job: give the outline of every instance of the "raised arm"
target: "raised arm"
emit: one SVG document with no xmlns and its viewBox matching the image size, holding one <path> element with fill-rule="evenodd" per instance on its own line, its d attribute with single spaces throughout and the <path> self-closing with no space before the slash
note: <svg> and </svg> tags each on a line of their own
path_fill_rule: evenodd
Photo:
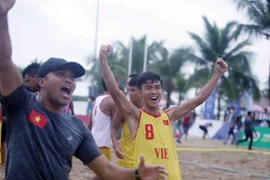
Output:
<svg viewBox="0 0 270 180">
<path fill-rule="evenodd" d="M 228 66 L 226 62 L 220 59 L 218 59 L 215 63 L 216 71 L 212 77 L 207 83 L 201 90 L 196 97 L 193 98 L 187 101 L 179 106 L 167 109 L 167 110 L 164 111 L 167 112 L 169 116 L 171 123 L 181 118 L 188 113 L 201 104 L 209 97 L 216 86 L 220 78 L 227 70 Z"/>
<path fill-rule="evenodd" d="M 121 114 L 119 110 L 117 110 L 117 111 L 114 117 L 113 116 L 111 131 L 111 138 L 113 146 L 115 153 L 118 158 L 123 159 L 124 157 L 123 153 L 119 145 L 118 140 L 118 130 L 120 127 L 122 119 L 123 119 Z"/>
<path fill-rule="evenodd" d="M 103 77 L 107 87 L 117 107 L 122 114 L 123 118 L 126 120 L 134 119 L 138 119 L 140 112 L 138 108 L 136 108 L 129 103 L 124 94 L 118 87 L 117 83 L 111 70 L 107 62 L 107 59 L 109 55 L 110 55 L 112 51 L 112 47 L 109 45 L 102 45 L 100 51 L 100 55 L 99 59 L 101 66 Z"/>
<path fill-rule="evenodd" d="M 20 72 L 15 64 L 11 61 L 12 49 L 11 42 L 8 27 L 8 19 L 7 15 L 9 10 L 12 8 L 15 3 L 15 0 L 0 0 L 0 90 L 2 95 L 5 96 L 9 95 L 23 83 L 22 78 Z"/>
</svg>

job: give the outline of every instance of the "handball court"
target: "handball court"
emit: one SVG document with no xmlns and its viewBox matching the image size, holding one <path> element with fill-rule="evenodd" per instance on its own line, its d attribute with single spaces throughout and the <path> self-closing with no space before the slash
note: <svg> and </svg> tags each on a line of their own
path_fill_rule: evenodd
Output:
<svg viewBox="0 0 270 180">
<path fill-rule="evenodd" d="M 270 151 L 267 151 L 255 149 L 251 151 L 249 151 L 242 147 L 237 148 L 233 145 L 228 144 L 224 145 L 221 141 L 195 139 L 183 140 L 182 144 L 177 144 L 178 155 L 180 163 L 181 172 L 183 180 L 253 180 L 257 180 L 270 179 Z M 72 170 L 70 174 L 70 180 L 88 180 L 92 177 L 93 173 L 85 166 L 78 160 L 74 157 Z M 4 179 L 4 173 L 5 169 L 1 165 L 0 170 L 0 179 Z M 116 163 L 117 161 L 116 156 L 112 153 L 113 162 Z"/>
</svg>

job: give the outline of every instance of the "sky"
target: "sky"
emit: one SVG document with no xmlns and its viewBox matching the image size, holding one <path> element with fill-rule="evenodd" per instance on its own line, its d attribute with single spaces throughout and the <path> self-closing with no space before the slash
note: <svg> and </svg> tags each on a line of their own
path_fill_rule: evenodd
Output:
<svg viewBox="0 0 270 180">
<path fill-rule="evenodd" d="M 203 35 L 203 25 L 202 16 L 207 16 L 211 23 L 215 21 L 219 27 L 223 27 L 227 22 L 231 21 L 248 22 L 244 12 L 238 12 L 235 4 L 230 0 L 146 0 L 100 0 L 98 35 L 98 48 L 102 44 L 112 44 L 116 41 L 121 41 L 128 45 L 131 36 L 138 38 L 147 34 L 148 42 L 165 40 L 165 48 L 172 50 L 182 46 L 191 45 L 195 44 L 188 35 L 188 31 Z M 87 57 L 94 54 L 97 0 L 17 0 L 16 4 L 9 14 L 9 20 L 10 32 L 13 48 L 13 60 L 19 66 L 24 67 L 31 63 L 33 59 L 37 58 L 44 61 L 50 57 L 59 57 L 67 59 L 69 61 L 75 61 L 81 63 L 85 68 L 89 68 L 86 64 Z M 256 55 L 251 63 L 253 72 L 257 77 L 261 88 L 265 87 L 269 72 L 270 53 L 269 48 L 270 42 L 262 38 L 257 40 L 253 40 L 253 45 L 247 50 L 252 50 Z M 75 92 L 76 95 L 87 95 L 87 83 L 80 83 Z"/>
</svg>

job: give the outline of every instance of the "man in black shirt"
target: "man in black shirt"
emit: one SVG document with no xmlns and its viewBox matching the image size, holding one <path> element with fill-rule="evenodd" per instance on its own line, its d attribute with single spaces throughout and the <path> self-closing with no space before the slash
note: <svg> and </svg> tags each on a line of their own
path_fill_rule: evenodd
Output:
<svg viewBox="0 0 270 180">
<path fill-rule="evenodd" d="M 237 146 L 240 143 L 244 142 L 248 140 L 248 138 L 250 138 L 249 147 L 248 149 L 250 150 L 252 149 L 253 137 L 253 131 L 257 137 L 257 134 L 254 128 L 253 123 L 253 115 L 251 111 L 248 111 L 248 113 L 244 123 L 245 135 L 245 139 L 240 140 L 237 142 Z"/>
</svg>

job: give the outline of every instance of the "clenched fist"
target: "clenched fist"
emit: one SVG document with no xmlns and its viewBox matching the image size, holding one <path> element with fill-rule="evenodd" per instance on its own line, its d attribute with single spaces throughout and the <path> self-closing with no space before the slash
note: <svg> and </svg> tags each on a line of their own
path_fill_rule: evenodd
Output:
<svg viewBox="0 0 270 180">
<path fill-rule="evenodd" d="M 215 65 L 217 72 L 220 72 L 218 73 L 224 74 L 227 70 L 228 68 L 228 64 L 223 60 L 222 59 L 218 59 L 215 63 Z"/>
<path fill-rule="evenodd" d="M 112 48 L 111 45 L 102 45 L 100 49 L 100 54 L 99 55 L 100 59 L 106 59 L 110 56 L 112 52 Z"/>
<path fill-rule="evenodd" d="M 6 15 L 8 11 L 12 8 L 15 3 L 16 0 L 0 0 L 0 15 Z"/>
</svg>

